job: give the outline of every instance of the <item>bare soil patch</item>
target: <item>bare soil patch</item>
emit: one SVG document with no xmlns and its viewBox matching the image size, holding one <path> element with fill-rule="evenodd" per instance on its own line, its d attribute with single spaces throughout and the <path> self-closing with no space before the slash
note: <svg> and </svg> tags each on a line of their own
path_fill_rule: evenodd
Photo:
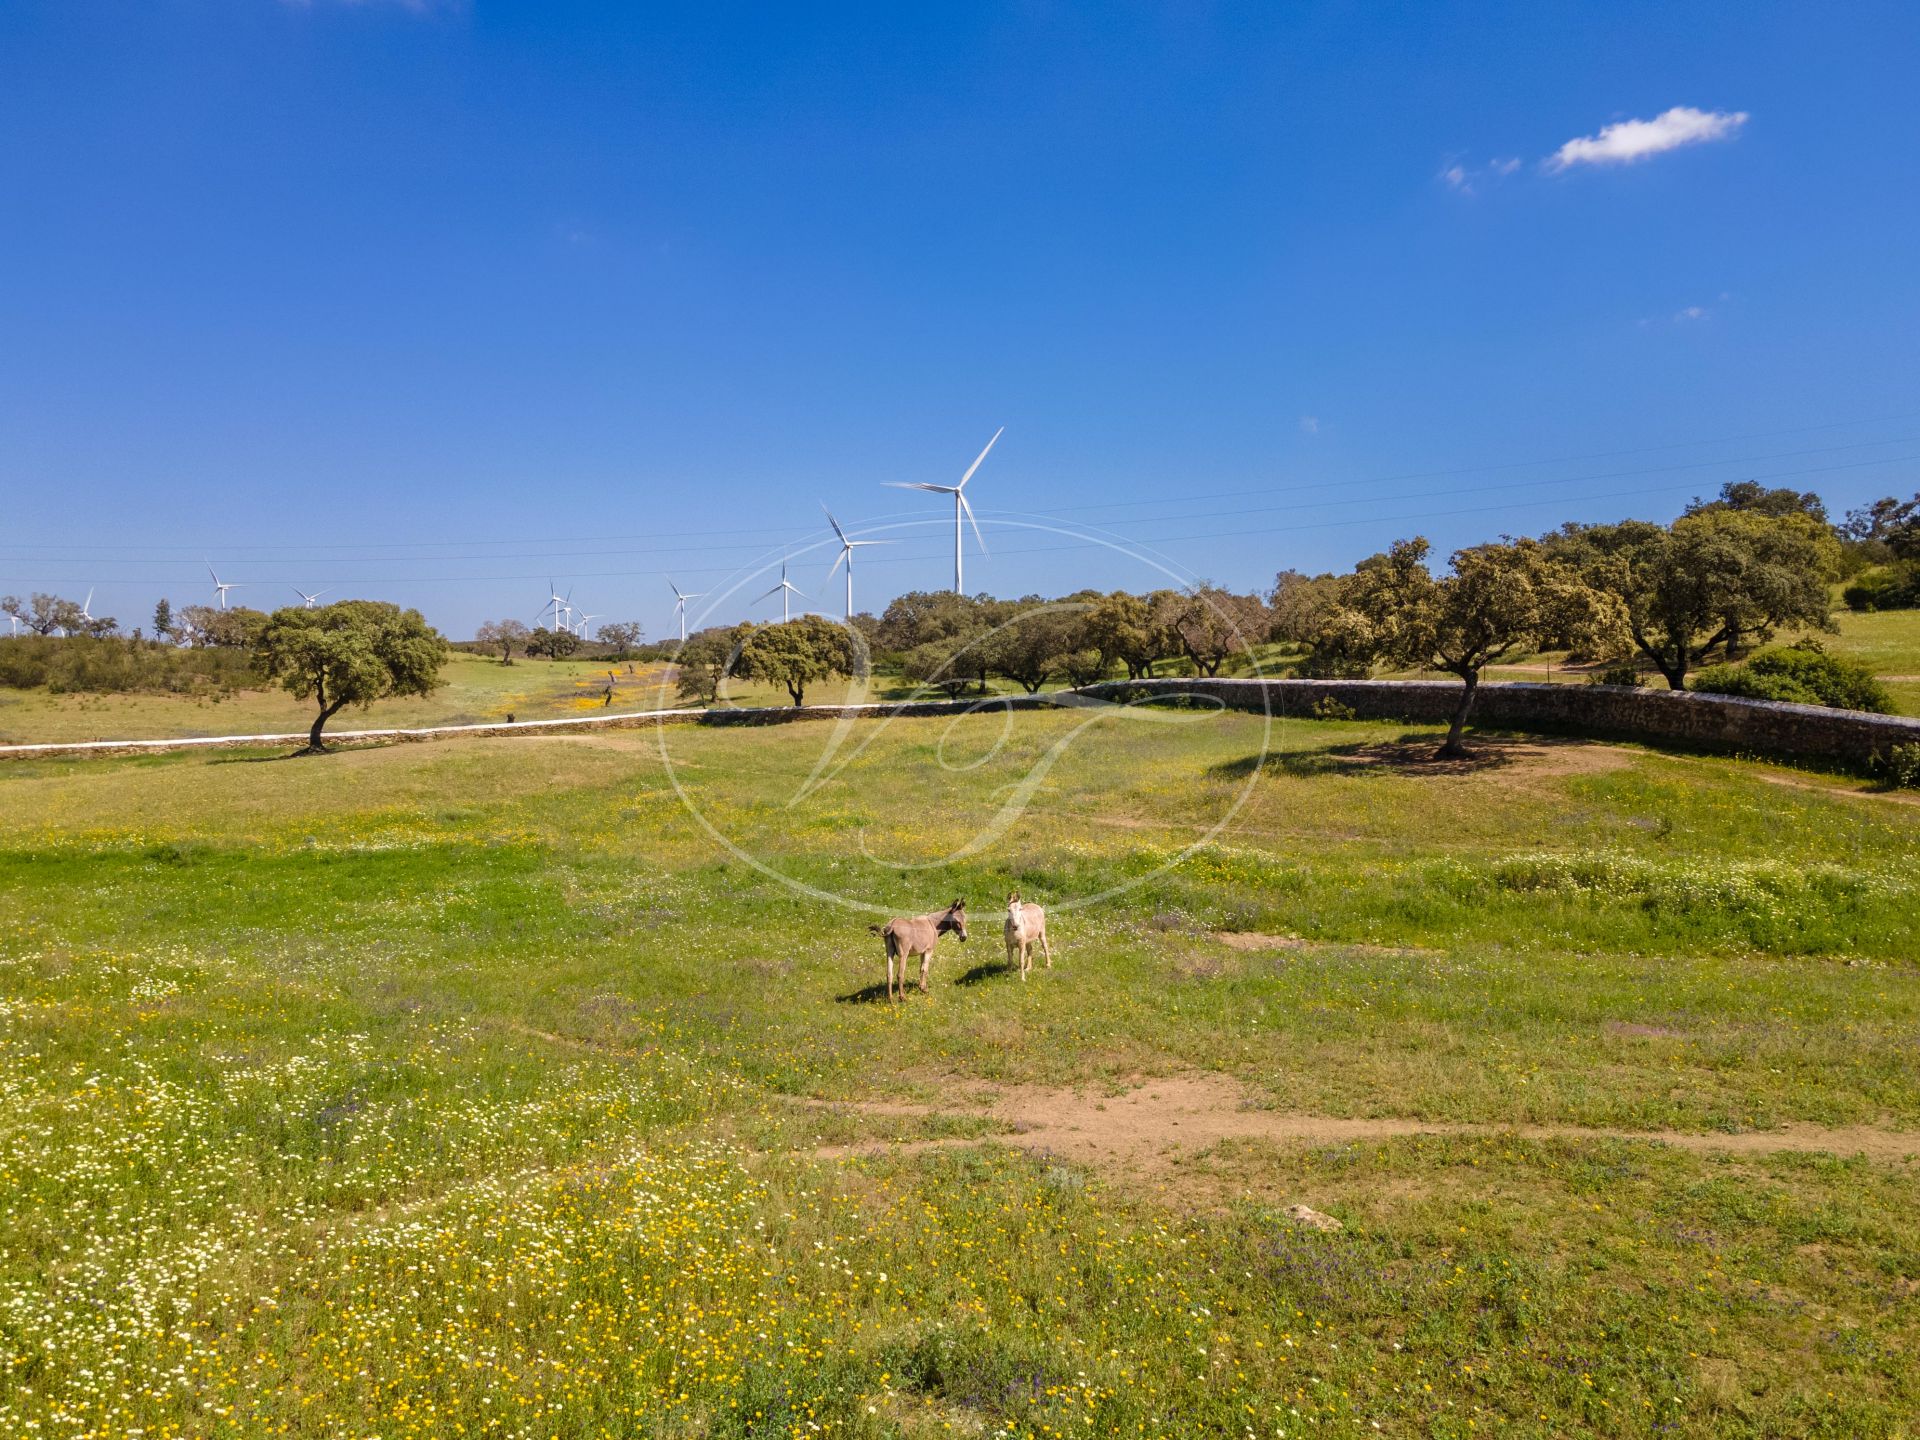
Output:
<svg viewBox="0 0 1920 1440">
<path fill-rule="evenodd" d="M 1325 753 L 1330 769 L 1357 772 L 1382 769 L 1417 775 L 1463 775 L 1500 771 L 1514 772 L 1531 778 L 1604 773 L 1630 765 L 1635 754 L 1624 747 L 1584 740 L 1543 737 L 1473 736 L 1466 741 L 1471 754 L 1461 758 L 1439 758 L 1429 740 L 1381 742 L 1342 748 Z"/>
<path fill-rule="evenodd" d="M 1681 1039 L 1688 1038 L 1685 1032 L 1658 1025 L 1634 1022 L 1608 1021 L 1603 1024 L 1603 1029 L 1610 1034 L 1627 1037 L 1650 1038 L 1672 1038 Z"/>
<path fill-rule="evenodd" d="M 1757 1155 L 1788 1151 L 1858 1155 L 1893 1163 L 1920 1160 L 1920 1134 L 1862 1126 L 1835 1128 L 1799 1125 L 1772 1131 L 1725 1134 L 1611 1129 L 1539 1124 L 1502 1125 L 1435 1122 L 1401 1117 L 1367 1118 L 1330 1117 L 1254 1108 L 1244 1087 L 1229 1076 L 1187 1073 L 1144 1082 L 1116 1096 L 1030 1085 L 955 1092 L 951 1105 L 933 1106 L 895 1102 L 807 1101 L 812 1105 L 894 1117 L 969 1114 L 999 1122 L 1005 1132 L 980 1139 L 958 1138 L 896 1142 L 880 1141 L 825 1147 L 815 1153 L 830 1158 L 996 1143 L 1054 1155 L 1104 1171 L 1124 1181 L 1145 1186 L 1161 1185 L 1184 1160 L 1222 1141 L 1249 1139 L 1316 1147 L 1420 1135 L 1509 1136 L 1530 1140 L 1622 1140 L 1669 1145 L 1688 1150 Z"/>
<path fill-rule="evenodd" d="M 1920 792 L 1880 789 L 1862 789 L 1795 776 L 1763 773 L 1757 777 L 1767 783 L 1800 790 L 1811 791 L 1840 798 L 1882 801 L 1908 805 L 1920 805 Z"/>
</svg>

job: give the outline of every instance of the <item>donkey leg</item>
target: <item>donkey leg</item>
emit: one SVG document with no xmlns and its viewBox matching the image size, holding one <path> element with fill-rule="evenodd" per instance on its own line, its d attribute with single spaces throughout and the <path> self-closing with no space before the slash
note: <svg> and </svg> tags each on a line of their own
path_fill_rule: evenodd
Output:
<svg viewBox="0 0 1920 1440">
<path fill-rule="evenodd" d="M 923 994 L 929 993 L 929 982 L 931 955 L 933 951 L 929 950 L 921 954 L 920 984 Z"/>
<path fill-rule="evenodd" d="M 1047 968 L 1052 968 L 1053 960 L 1050 944 L 1045 928 L 1043 926 L 1039 938 Z"/>
</svg>

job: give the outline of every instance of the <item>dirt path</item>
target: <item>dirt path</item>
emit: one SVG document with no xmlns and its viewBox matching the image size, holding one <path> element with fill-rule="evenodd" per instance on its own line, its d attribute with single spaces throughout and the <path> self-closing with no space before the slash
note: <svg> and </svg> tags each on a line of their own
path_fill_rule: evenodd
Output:
<svg viewBox="0 0 1920 1440">
<path fill-rule="evenodd" d="M 1920 804 L 1920 793 L 1908 791 L 1880 790 L 1865 790 L 1786 775 L 1758 774 L 1757 777 L 1766 783 L 1838 797 L 1912 805 Z"/>
<path fill-rule="evenodd" d="M 961 1103 L 947 1107 L 881 1102 L 805 1102 L 815 1106 L 891 1117 L 984 1116 L 1010 1127 L 1007 1133 L 979 1138 L 866 1142 L 820 1148 L 821 1157 L 868 1155 L 991 1143 L 1047 1152 L 1140 1179 L 1155 1179 L 1190 1154 L 1226 1140 L 1252 1139 L 1317 1146 L 1417 1135 L 1508 1136 L 1531 1140 L 1608 1139 L 1656 1143 L 1689 1150 L 1754 1155 L 1782 1152 L 1825 1152 L 1899 1163 L 1920 1158 L 1920 1135 L 1865 1126 L 1832 1129 L 1801 1125 L 1769 1132 L 1706 1134 L 1527 1124 L 1507 1126 L 1400 1119 L 1348 1119 L 1248 1108 L 1248 1093 L 1234 1080 L 1221 1075 L 1189 1074 L 1148 1082 L 1114 1098 L 1041 1086 L 960 1092 Z"/>
</svg>

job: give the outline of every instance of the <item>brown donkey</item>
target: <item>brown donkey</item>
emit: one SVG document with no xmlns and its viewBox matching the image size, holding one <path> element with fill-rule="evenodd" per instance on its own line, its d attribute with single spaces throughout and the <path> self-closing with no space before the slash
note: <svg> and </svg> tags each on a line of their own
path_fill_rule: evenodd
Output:
<svg viewBox="0 0 1920 1440">
<path fill-rule="evenodd" d="M 898 960 L 898 984 L 900 999 L 905 997 L 908 960 L 917 955 L 920 960 L 920 987 L 925 994 L 928 990 L 931 955 L 941 934 L 953 932 L 963 944 L 967 939 L 964 899 L 956 899 L 945 911 L 914 917 L 894 918 L 884 925 L 870 925 L 869 932 L 884 936 L 887 960 L 887 984 L 889 1001 L 895 999 L 895 965 Z"/>
<path fill-rule="evenodd" d="M 1004 932 L 1008 968 L 1014 968 L 1017 963 L 1021 979 L 1025 981 L 1031 966 L 1031 952 L 1034 945 L 1038 944 L 1045 958 L 1047 969 L 1052 967 L 1052 954 L 1047 934 L 1045 910 L 1037 904 L 1022 902 L 1015 891 L 1009 897 Z"/>
</svg>

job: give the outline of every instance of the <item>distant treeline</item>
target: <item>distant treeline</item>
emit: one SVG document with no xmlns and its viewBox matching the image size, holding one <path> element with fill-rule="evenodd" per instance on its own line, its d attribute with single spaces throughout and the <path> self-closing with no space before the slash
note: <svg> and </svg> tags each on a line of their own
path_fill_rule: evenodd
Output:
<svg viewBox="0 0 1920 1440">
<path fill-rule="evenodd" d="M 1729 483 L 1714 500 L 1697 500 L 1670 526 L 1641 521 L 1566 525 L 1536 539 L 1506 540 L 1459 550 L 1436 577 L 1424 538 L 1402 541 L 1344 574 L 1280 573 L 1264 596 L 1207 584 L 1142 593 L 1083 591 L 1056 599 L 912 592 L 845 628 L 812 615 L 781 626 L 743 625 L 704 631 L 688 640 L 644 644 L 638 622 L 602 624 L 593 640 L 512 620 L 490 622 L 457 648 L 500 655 L 675 660 L 687 695 L 711 700 L 727 676 L 751 674 L 798 694 L 819 677 L 879 667 L 956 696 L 1002 678 L 1033 692 L 1050 683 L 1149 677 L 1164 665 L 1211 677 L 1272 642 L 1293 647 L 1284 664 L 1309 677 L 1362 676 L 1383 668 L 1435 668 L 1461 676 L 1470 692 L 1485 667 L 1520 649 L 1557 650 L 1611 665 L 1606 677 L 1632 684 L 1636 661 L 1681 689 L 1703 664 L 1736 662 L 1783 630 L 1831 628 L 1828 598 L 1836 581 L 1850 607 L 1870 609 L 1920 605 L 1920 500 L 1887 497 L 1832 522 L 1819 495 L 1747 482 Z M 218 691 L 244 684 L 269 615 L 243 607 L 156 606 L 149 640 L 58 596 L 0 597 L 0 613 L 12 614 L 29 633 L 0 643 L 0 685 L 73 690 Z"/>
<path fill-rule="evenodd" d="M 249 650 L 227 647 L 191 649 L 139 638 L 117 637 L 23 635 L 0 640 L 0 686 L 24 689 L 45 689 L 55 693 L 156 693 L 221 696 L 260 681 L 254 670 Z"/>
<path fill-rule="evenodd" d="M 1206 584 L 1146 593 L 1084 591 L 1051 600 L 914 591 L 845 627 L 813 615 L 781 623 L 702 630 L 677 654 L 682 694 L 710 704 L 732 675 L 783 685 L 798 705 L 807 686 L 830 675 L 886 670 L 951 695 L 984 690 L 998 677 L 1032 692 L 1053 681 L 1081 685 L 1110 676 L 1151 677 L 1160 665 L 1210 677 L 1238 666 L 1330 678 L 1367 676 L 1381 669 L 1438 669 L 1460 677 L 1464 689 L 1446 749 L 1456 750 L 1483 671 L 1516 653 L 1552 650 L 1595 664 L 1594 679 L 1636 685 L 1642 665 L 1682 690 L 1702 665 L 1720 661 L 1707 683 L 1716 690 L 1884 709 L 1886 696 L 1857 663 L 1824 656 L 1812 645 L 1736 674 L 1728 669 L 1782 631 L 1831 629 L 1830 588 L 1846 575 L 1878 597 L 1898 593 L 1920 566 L 1920 501 L 1882 501 L 1833 525 L 1817 495 L 1741 482 L 1691 506 L 1670 526 L 1636 520 L 1602 525 L 1569 524 L 1536 539 L 1507 539 L 1462 549 L 1436 574 L 1424 537 L 1401 541 L 1343 574 L 1281 573 L 1265 597 Z M 1255 651 L 1272 642 L 1290 647 L 1283 656 Z"/>
</svg>

